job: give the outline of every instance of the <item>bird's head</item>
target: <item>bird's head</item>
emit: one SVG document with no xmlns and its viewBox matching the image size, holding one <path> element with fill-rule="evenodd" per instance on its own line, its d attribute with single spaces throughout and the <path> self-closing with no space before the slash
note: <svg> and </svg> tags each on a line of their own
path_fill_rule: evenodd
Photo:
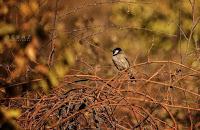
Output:
<svg viewBox="0 0 200 130">
<path fill-rule="evenodd" d="M 112 53 L 113 51 L 113 56 L 118 54 L 122 52 L 122 49 L 120 48 L 117 48 L 113 49 Z"/>
</svg>

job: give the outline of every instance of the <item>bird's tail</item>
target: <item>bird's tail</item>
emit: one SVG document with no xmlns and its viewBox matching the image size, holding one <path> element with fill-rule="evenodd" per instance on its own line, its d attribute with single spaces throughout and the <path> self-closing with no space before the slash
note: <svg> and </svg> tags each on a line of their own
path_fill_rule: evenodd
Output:
<svg viewBox="0 0 200 130">
<path fill-rule="evenodd" d="M 136 72 L 134 71 L 130 68 L 128 71 L 129 78 L 134 85 L 136 82 L 137 81 L 133 79 L 135 79 Z"/>
</svg>

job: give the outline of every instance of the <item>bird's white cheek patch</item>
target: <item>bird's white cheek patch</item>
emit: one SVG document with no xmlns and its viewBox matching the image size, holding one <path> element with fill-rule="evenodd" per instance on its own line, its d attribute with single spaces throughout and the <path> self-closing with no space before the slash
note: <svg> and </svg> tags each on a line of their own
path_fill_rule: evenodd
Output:
<svg viewBox="0 0 200 130">
<path fill-rule="evenodd" d="M 119 50 L 116 50 L 114 53 L 114 55 L 118 54 Z"/>
</svg>

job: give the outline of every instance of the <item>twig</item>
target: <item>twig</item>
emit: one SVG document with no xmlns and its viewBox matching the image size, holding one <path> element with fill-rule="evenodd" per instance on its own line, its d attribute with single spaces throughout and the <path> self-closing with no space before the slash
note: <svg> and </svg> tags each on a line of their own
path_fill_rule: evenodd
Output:
<svg viewBox="0 0 200 130">
<path fill-rule="evenodd" d="M 52 64 L 55 51 L 55 47 L 54 38 L 56 32 L 55 31 L 57 30 L 53 30 L 51 34 L 51 39 L 52 37 L 51 42 L 51 51 L 49 55 L 48 61 L 48 65 L 50 68 Z M 55 28 L 57 19 L 57 13 L 58 9 L 57 11 L 58 5 L 59 0 L 56 0 L 55 7 L 55 12 L 53 22 L 53 28 Z"/>
</svg>

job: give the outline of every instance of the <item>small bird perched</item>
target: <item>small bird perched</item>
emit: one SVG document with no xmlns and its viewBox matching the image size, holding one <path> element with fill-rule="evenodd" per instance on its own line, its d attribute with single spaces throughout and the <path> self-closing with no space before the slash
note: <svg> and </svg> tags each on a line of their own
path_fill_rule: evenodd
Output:
<svg viewBox="0 0 200 130">
<path fill-rule="evenodd" d="M 130 64 L 126 56 L 121 48 L 116 48 L 112 51 L 113 53 L 113 55 L 112 60 L 114 64 L 119 71 L 127 70 L 128 72 L 128 74 L 130 79 L 135 79 L 133 72 L 134 71 L 130 68 Z M 134 83 L 135 83 L 135 81 L 131 81 Z"/>
</svg>

